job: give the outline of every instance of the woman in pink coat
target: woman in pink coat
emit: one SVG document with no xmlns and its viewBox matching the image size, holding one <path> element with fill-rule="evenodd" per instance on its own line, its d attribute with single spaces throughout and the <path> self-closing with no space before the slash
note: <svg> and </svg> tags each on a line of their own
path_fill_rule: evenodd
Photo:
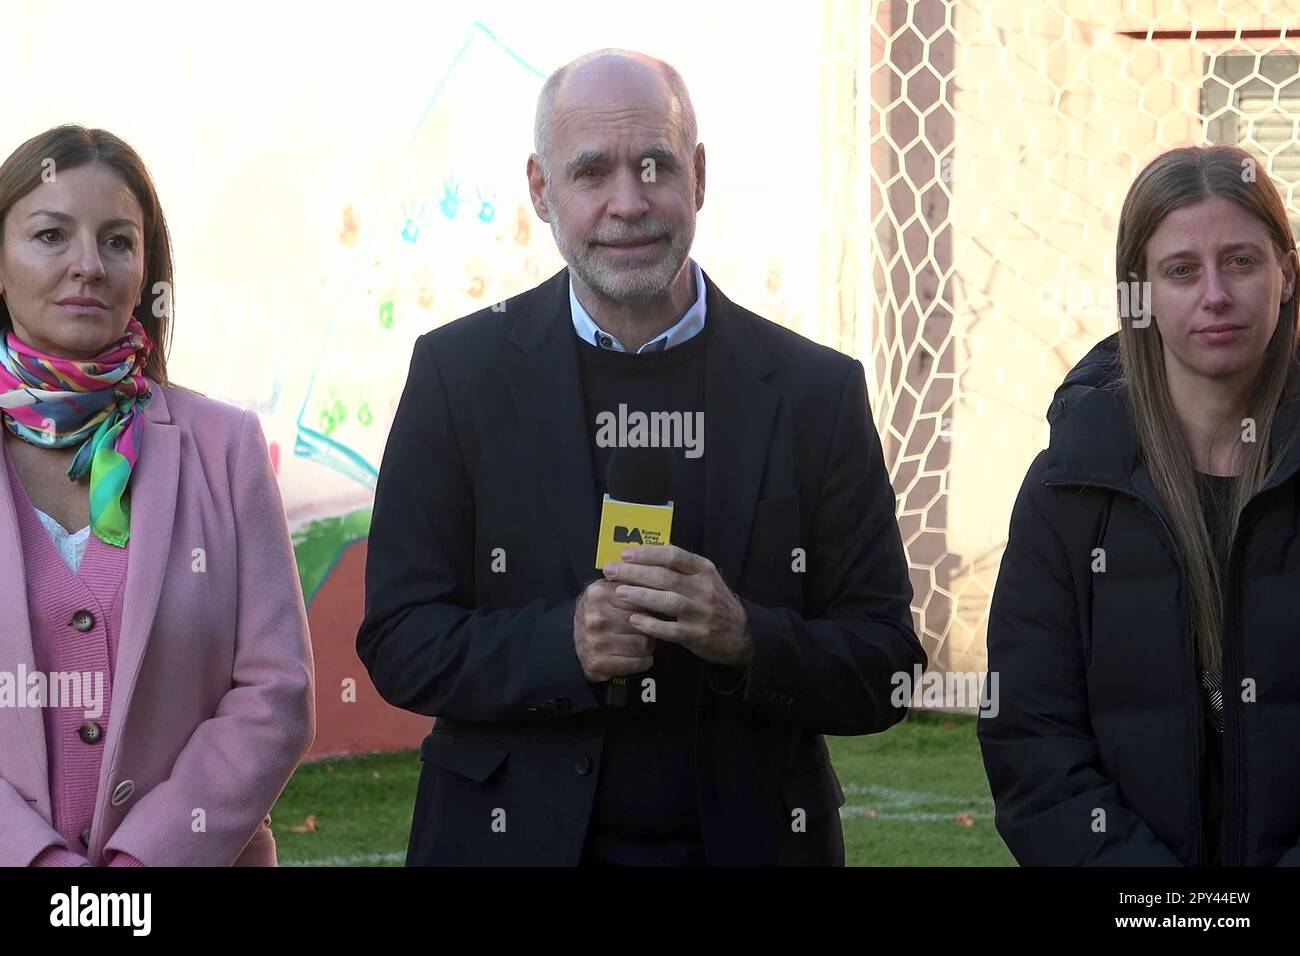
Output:
<svg viewBox="0 0 1300 956">
<path fill-rule="evenodd" d="M 0 865 L 275 865 L 268 813 L 314 736 L 312 665 L 305 611 L 285 516 L 257 416 L 168 383 L 165 364 L 172 272 L 169 234 L 151 178 L 135 151 L 108 132 L 65 125 L 24 143 L 0 167 L 0 594 Z M 230 353 L 210 360 L 237 363 L 249 343 L 229 342 Z"/>
</svg>

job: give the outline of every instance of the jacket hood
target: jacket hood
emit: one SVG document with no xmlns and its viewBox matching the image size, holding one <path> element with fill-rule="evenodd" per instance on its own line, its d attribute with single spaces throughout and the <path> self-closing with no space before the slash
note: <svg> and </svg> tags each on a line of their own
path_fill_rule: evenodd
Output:
<svg viewBox="0 0 1300 956">
<path fill-rule="evenodd" d="M 1049 465 L 1043 480 L 1079 484 L 1097 484 L 1154 490 L 1140 460 L 1137 434 L 1128 402 L 1127 387 L 1119 357 L 1119 335 L 1117 331 L 1098 342 L 1074 366 L 1056 390 L 1046 416 L 1050 426 Z M 1300 467 L 1300 390 L 1300 367 L 1293 361 L 1291 380 L 1277 411 L 1269 438 L 1272 450 L 1284 449 L 1284 458 L 1275 476 L 1265 487 L 1279 483 Z"/>
<path fill-rule="evenodd" d="M 1055 409 L 1059 407 L 1063 410 L 1072 403 L 1081 399 L 1091 390 L 1106 386 L 1114 387 L 1122 385 L 1122 371 L 1119 358 L 1118 332 L 1111 335 L 1095 344 L 1084 357 L 1079 360 L 1055 391 L 1053 402 L 1047 413 L 1049 423 L 1053 421 Z"/>
<path fill-rule="evenodd" d="M 1050 428 L 1049 452 L 1051 460 L 1046 479 L 1082 483 L 1127 484 L 1137 461 L 1137 439 L 1127 401 L 1127 390 L 1120 363 L 1117 331 L 1097 343 L 1076 363 L 1056 390 L 1046 415 Z"/>
</svg>

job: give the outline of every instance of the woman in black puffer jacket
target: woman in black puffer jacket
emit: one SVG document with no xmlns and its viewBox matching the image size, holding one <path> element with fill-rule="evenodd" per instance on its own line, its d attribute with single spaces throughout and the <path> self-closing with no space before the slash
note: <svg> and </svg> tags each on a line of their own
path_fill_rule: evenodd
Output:
<svg viewBox="0 0 1300 956">
<path fill-rule="evenodd" d="M 1265 171 L 1236 146 L 1177 148 L 1156 158 L 1138 175 L 1125 200 L 1118 229 L 1116 275 L 1123 284 L 1119 331 L 1100 343 L 1069 373 L 1049 409 L 1050 447 L 1035 458 L 1016 501 L 988 625 L 989 671 L 998 673 L 999 700 L 977 727 L 1000 834 L 1023 865 L 1300 865 L 1300 370 L 1296 358 L 1297 251 L 1282 201 Z"/>
</svg>

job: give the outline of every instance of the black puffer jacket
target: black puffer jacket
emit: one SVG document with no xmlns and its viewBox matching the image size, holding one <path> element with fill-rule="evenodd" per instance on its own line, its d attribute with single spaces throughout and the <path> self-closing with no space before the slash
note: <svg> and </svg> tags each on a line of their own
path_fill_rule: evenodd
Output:
<svg viewBox="0 0 1300 956">
<path fill-rule="evenodd" d="M 1138 463 L 1136 437 L 1118 371 L 1117 334 L 1099 343 L 1066 377 L 1048 413 L 1051 446 L 1033 461 L 1015 504 L 988 627 L 989 671 L 998 673 L 996 715 L 979 719 L 978 735 L 996 807 L 996 828 L 1023 865 L 1206 865 L 1200 787 L 1206 724 L 1179 546 L 1145 465 Z M 1224 597 L 1223 674 L 1224 697 L 1222 862 L 1226 865 L 1300 865 L 1300 480 L 1300 442 L 1290 440 L 1300 423 L 1300 402 L 1288 398 L 1279 406 L 1269 445 L 1282 451 L 1282 465 L 1246 507 L 1232 548 Z M 1093 572 L 1095 548 L 1104 549 L 1105 571 Z"/>
</svg>

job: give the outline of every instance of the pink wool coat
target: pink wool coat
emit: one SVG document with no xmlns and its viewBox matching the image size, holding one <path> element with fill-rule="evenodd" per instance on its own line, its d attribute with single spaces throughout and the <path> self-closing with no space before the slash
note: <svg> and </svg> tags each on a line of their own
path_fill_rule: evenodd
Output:
<svg viewBox="0 0 1300 956">
<path fill-rule="evenodd" d="M 99 866 L 117 850 L 150 865 L 275 865 L 275 841 L 263 821 L 314 737 L 313 672 L 307 621 L 287 521 L 257 415 L 188 391 L 152 383 L 153 398 L 145 408 L 141 455 L 131 479 L 129 562 L 109 715 L 87 859 Z M 53 828 L 43 712 L 33 707 L 0 707 L 0 866 L 27 866 L 44 848 L 65 843 Z M 0 669 L 36 671 L 16 511 L 8 482 L 0 482 Z"/>
</svg>

